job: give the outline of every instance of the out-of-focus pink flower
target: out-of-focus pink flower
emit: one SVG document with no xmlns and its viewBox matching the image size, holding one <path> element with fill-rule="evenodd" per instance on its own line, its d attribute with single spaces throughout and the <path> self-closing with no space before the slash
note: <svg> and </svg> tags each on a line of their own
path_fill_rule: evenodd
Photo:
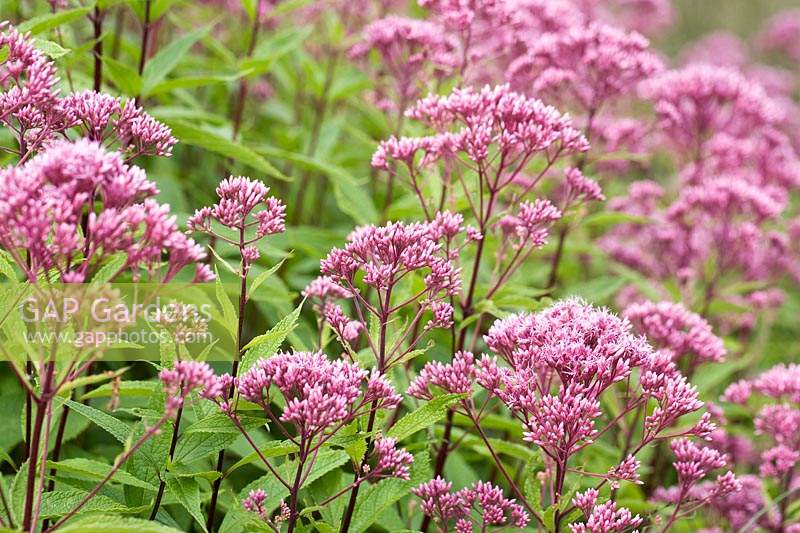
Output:
<svg viewBox="0 0 800 533">
<path fill-rule="evenodd" d="M 649 51 L 649 41 L 638 33 L 627 33 L 611 26 L 594 23 L 586 27 L 574 27 L 561 32 L 546 34 L 536 40 L 527 54 L 513 61 L 506 75 L 514 88 L 537 95 L 544 94 L 546 99 L 592 113 L 597 111 L 602 105 L 634 90 L 638 82 L 651 76 L 663 68 L 660 60 Z"/>
<path fill-rule="evenodd" d="M 767 96 L 761 86 L 747 79 L 734 69 L 701 64 L 687 66 L 679 70 L 669 70 L 640 84 L 640 95 L 654 103 L 660 126 L 669 140 L 684 152 L 695 153 L 712 134 L 726 133 L 739 137 L 747 137 L 755 130 L 764 126 L 777 123 L 781 118 L 780 110 Z"/>
<path fill-rule="evenodd" d="M 711 327 L 705 319 L 685 308 L 682 304 L 669 302 L 643 302 L 626 307 L 624 314 L 641 333 L 645 334 L 655 346 L 670 351 L 675 360 L 687 358 L 693 368 L 702 363 L 723 361 L 726 353 L 722 340 L 713 333 Z"/>
<path fill-rule="evenodd" d="M 775 14 L 766 22 L 757 39 L 762 50 L 769 52 L 777 52 L 785 55 L 789 58 L 795 61 L 800 61 L 800 10 L 795 9 L 782 11 Z"/>
<path fill-rule="evenodd" d="M 725 31 L 717 31 L 704 36 L 697 41 L 686 47 L 681 54 L 682 63 L 689 64 L 695 63 L 702 64 L 707 64 L 724 67 L 743 68 L 749 61 L 747 48 L 744 42 L 735 34 Z"/>
<path fill-rule="evenodd" d="M 354 59 L 364 59 L 373 49 L 380 59 L 380 66 L 375 75 L 385 87 L 384 92 L 390 86 L 392 97 L 398 99 L 399 113 L 405 109 L 403 103 L 407 103 L 418 97 L 421 89 L 433 76 L 440 76 L 454 69 L 456 60 L 454 55 L 456 44 L 439 26 L 432 22 L 391 15 L 385 18 L 374 21 L 364 29 L 362 40 L 349 50 L 349 56 Z"/>
</svg>

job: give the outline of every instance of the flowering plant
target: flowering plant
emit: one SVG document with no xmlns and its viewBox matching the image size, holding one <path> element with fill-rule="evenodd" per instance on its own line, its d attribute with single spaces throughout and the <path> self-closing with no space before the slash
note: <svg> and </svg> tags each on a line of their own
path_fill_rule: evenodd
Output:
<svg viewBox="0 0 800 533">
<path fill-rule="evenodd" d="M 11 0 L 0 3 L 0 355 L 0 530 L 30 533 L 98 531 L 332 533 L 398 532 L 675 533 L 800 533 L 800 367 L 798 362 L 800 134 L 799 13 L 762 2 L 707 0 L 701 7 L 664 0 L 337 0 L 322 2 L 255 0 L 153 1 Z M 759 4 L 737 23 L 729 15 L 735 3 Z"/>
</svg>

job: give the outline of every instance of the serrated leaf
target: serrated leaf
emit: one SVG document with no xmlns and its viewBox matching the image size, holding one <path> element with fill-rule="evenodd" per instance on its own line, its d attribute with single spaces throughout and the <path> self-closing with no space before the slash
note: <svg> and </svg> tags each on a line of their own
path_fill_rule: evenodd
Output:
<svg viewBox="0 0 800 533">
<path fill-rule="evenodd" d="M 112 465 L 89 459 L 83 458 L 74 458 L 57 462 L 49 461 L 47 463 L 48 468 L 56 469 L 59 475 L 64 475 L 65 473 L 78 474 L 93 479 L 100 480 L 104 478 L 112 468 Z M 157 487 L 123 470 L 118 470 L 110 481 L 137 487 L 152 491 L 156 491 Z"/>
<path fill-rule="evenodd" d="M 40 516 L 44 519 L 51 518 L 57 518 L 66 514 L 79 504 L 86 496 L 87 492 L 72 489 L 70 490 L 58 490 L 50 492 L 46 492 L 42 495 Z M 144 508 L 131 508 L 124 505 L 107 496 L 99 494 L 91 498 L 80 511 L 83 513 L 92 511 L 99 512 L 108 512 L 130 514 L 141 512 Z"/>
<path fill-rule="evenodd" d="M 402 418 L 387 432 L 387 436 L 400 440 L 404 439 L 415 433 L 431 426 L 444 417 L 449 407 L 468 396 L 467 394 L 444 394 L 434 398 L 414 411 L 406 415 Z"/>
<path fill-rule="evenodd" d="M 279 262 L 269 269 L 259 274 L 252 282 L 248 292 L 249 294 L 253 294 L 258 288 L 262 284 L 274 274 L 284 263 L 288 257 L 288 256 L 280 260 Z"/>
<path fill-rule="evenodd" d="M 198 147 L 232 159 L 251 167 L 273 178 L 285 181 L 292 181 L 290 177 L 286 176 L 260 155 L 251 149 L 238 142 L 232 141 L 208 130 L 203 129 L 183 121 L 167 119 L 163 121 L 172 129 L 173 135 L 182 143 Z"/>
<path fill-rule="evenodd" d="M 239 430 L 231 421 L 228 416 L 222 413 L 216 413 L 198 421 L 182 431 L 183 435 L 194 433 L 221 433 L 219 432 L 239 434 Z M 266 423 L 265 419 L 251 416 L 239 415 L 239 423 L 246 429 L 253 429 L 263 427 Z"/>
<path fill-rule="evenodd" d="M 430 453 L 424 452 L 415 455 L 410 474 L 410 479 L 406 481 L 401 479 L 386 479 L 374 485 L 369 486 L 359 494 L 351 529 L 355 533 L 360 533 L 376 522 L 387 509 L 401 499 L 409 494 L 412 488 L 432 478 L 432 470 L 429 463 Z"/>
<path fill-rule="evenodd" d="M 261 454 L 268 459 L 274 457 L 284 456 L 297 451 L 298 447 L 290 441 L 287 440 L 283 441 L 273 441 L 269 442 L 264 445 L 259 447 Z M 254 463 L 261 463 L 261 459 L 258 454 L 254 451 L 241 459 L 227 470 L 225 474 L 229 474 L 233 471 L 243 466 Z M 267 469 L 262 464 L 261 469 Z"/>
<path fill-rule="evenodd" d="M 85 417 L 107 432 L 120 442 L 124 444 L 126 443 L 131 432 L 131 428 L 124 422 L 111 415 L 87 405 L 70 400 L 57 397 L 56 399 L 63 403 L 75 412 Z"/>
<path fill-rule="evenodd" d="M 159 392 L 162 388 L 158 383 L 151 381 L 122 381 L 117 384 L 104 384 L 82 395 L 80 400 L 102 397 L 109 397 L 115 394 L 121 397 L 148 397 Z"/>
<path fill-rule="evenodd" d="M 110 515 L 98 515 L 94 514 L 88 517 L 75 519 L 57 530 L 61 533 L 181 533 L 181 531 L 157 522 L 148 520 Z"/>
<path fill-rule="evenodd" d="M 119 253 L 113 255 L 92 277 L 92 283 L 95 285 L 99 285 L 103 283 L 111 281 L 113 277 L 125 264 L 128 258 L 126 253 Z"/>
<path fill-rule="evenodd" d="M 70 53 L 71 50 L 63 47 L 57 43 L 52 41 L 35 38 L 32 41 L 34 46 L 44 54 L 52 59 L 56 59 L 64 56 Z"/>
<path fill-rule="evenodd" d="M 166 485 L 170 492 L 180 503 L 205 532 L 207 530 L 201 508 L 201 502 L 198 482 L 191 478 L 176 477 L 168 474 L 166 478 Z"/>
<path fill-rule="evenodd" d="M 240 365 L 239 372 L 240 375 L 247 371 L 258 359 L 269 357 L 275 354 L 288 335 L 296 328 L 301 309 L 305 300 L 302 300 L 292 313 L 284 317 L 268 332 L 253 339 L 242 349 L 245 353 Z"/>
<path fill-rule="evenodd" d="M 181 436 L 176 446 L 173 462 L 177 464 L 189 464 L 204 458 L 232 445 L 239 438 L 239 433 L 223 433 L 196 432 L 189 434 L 185 434 Z"/>
</svg>

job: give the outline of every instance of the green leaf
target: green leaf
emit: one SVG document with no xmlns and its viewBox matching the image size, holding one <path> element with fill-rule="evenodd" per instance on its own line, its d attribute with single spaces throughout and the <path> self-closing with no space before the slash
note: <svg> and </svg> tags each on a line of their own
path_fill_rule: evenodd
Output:
<svg viewBox="0 0 800 533">
<path fill-rule="evenodd" d="M 258 288 L 262 284 L 274 274 L 284 263 L 289 256 L 282 258 L 276 265 L 258 275 L 253 281 L 249 289 L 248 293 L 252 295 Z"/>
<path fill-rule="evenodd" d="M 142 76 L 142 93 L 145 97 L 150 94 L 151 89 L 164 80 L 167 76 L 177 65 L 185 54 L 190 50 L 192 46 L 209 32 L 210 27 L 205 27 L 190 33 L 172 42 L 158 51 L 155 56 L 146 63 Z"/>
<path fill-rule="evenodd" d="M 119 270 L 125 265 L 128 258 L 125 253 L 119 253 L 113 255 L 95 274 L 92 278 L 92 283 L 98 285 L 110 281 Z"/>
<path fill-rule="evenodd" d="M 127 424 L 111 415 L 87 405 L 82 404 L 69 399 L 62 399 L 56 396 L 56 398 L 75 412 L 85 417 L 103 429 L 124 445 L 126 443 L 131 432 L 131 428 Z"/>
<path fill-rule="evenodd" d="M 32 41 L 34 46 L 43 53 L 52 59 L 56 59 L 64 56 L 70 53 L 71 50 L 63 47 L 57 43 L 52 41 L 35 38 Z"/>
<path fill-rule="evenodd" d="M 221 282 L 218 270 L 215 267 L 216 279 L 215 292 L 216 298 L 222 309 L 222 323 L 234 342 L 237 342 L 238 320 L 237 313 L 231 300 Z"/>
<path fill-rule="evenodd" d="M 33 35 L 41 33 L 82 17 L 91 11 L 94 5 L 90 5 L 78 8 L 58 11 L 30 19 L 18 25 L 17 30 L 21 33 L 29 32 Z"/>
<path fill-rule="evenodd" d="M 121 92 L 128 96 L 136 96 L 141 92 L 142 81 L 137 71 L 130 66 L 114 59 L 109 56 L 105 55 L 102 58 L 107 76 Z"/>
<path fill-rule="evenodd" d="M 297 451 L 298 447 L 290 441 L 286 440 L 284 441 L 273 441 L 269 442 L 264 445 L 259 447 L 259 450 L 264 457 L 268 459 L 274 457 L 281 457 Z M 238 461 L 227 470 L 225 474 L 229 474 L 233 471 L 243 466 L 254 463 L 258 463 L 263 470 L 267 468 L 261 464 L 261 459 L 256 452 L 252 452 Z"/>
<path fill-rule="evenodd" d="M 102 397 L 110 397 L 115 394 L 121 397 L 148 397 L 160 392 L 161 388 L 158 383 L 151 381 L 134 381 L 122 381 L 117 384 L 105 384 L 92 390 L 81 396 L 80 400 Z"/>
<path fill-rule="evenodd" d="M 108 474 L 113 466 L 97 461 L 84 458 L 74 458 L 57 462 L 49 461 L 47 463 L 48 468 L 56 469 L 59 475 L 74 474 L 78 474 L 92 479 L 101 480 Z M 137 487 L 152 491 L 156 491 L 157 487 L 123 470 L 118 470 L 111 479 L 112 482 L 117 482 L 123 484 Z"/>
<path fill-rule="evenodd" d="M 201 501 L 200 497 L 199 486 L 196 480 L 191 478 L 177 477 L 168 474 L 166 478 L 166 485 L 170 492 L 180 503 L 200 526 L 203 531 L 207 531 L 201 507 Z"/>
<path fill-rule="evenodd" d="M 645 224 L 651 221 L 647 217 L 612 211 L 602 211 L 587 216 L 581 221 L 581 225 L 598 229 L 605 230 L 616 225 L 625 223 L 640 224 Z"/>
<path fill-rule="evenodd" d="M 66 490 L 58 490 L 50 492 L 46 492 L 42 495 L 41 508 L 41 518 L 56 518 L 65 515 L 80 503 L 88 493 L 80 490 L 70 489 Z M 81 510 L 82 513 L 92 511 L 119 513 L 138 513 L 145 509 L 139 508 L 131 508 L 124 505 L 107 496 L 101 494 L 97 494 L 91 498 Z"/>
<path fill-rule="evenodd" d="M 204 458 L 232 445 L 239 437 L 238 433 L 193 432 L 189 434 L 185 434 L 181 436 L 176 446 L 173 462 L 176 464 L 189 464 Z"/>
<path fill-rule="evenodd" d="M 432 478 L 432 470 L 429 463 L 430 454 L 426 452 L 415 454 L 408 481 L 400 479 L 387 479 L 362 489 L 353 517 L 351 531 L 355 533 L 361 533 L 378 521 L 383 513 L 398 501 L 409 494 L 412 488 Z"/>
<path fill-rule="evenodd" d="M 466 394 L 444 394 L 434 398 L 419 408 L 403 417 L 387 432 L 387 436 L 394 438 L 398 440 L 402 440 L 419 431 L 432 426 L 439 420 L 444 417 L 449 407 L 461 400 L 469 396 Z"/>
<path fill-rule="evenodd" d="M 180 530 L 172 528 L 154 521 L 135 518 L 114 516 L 115 515 L 98 515 L 94 514 L 88 517 L 75 519 L 57 530 L 61 533 L 181 533 Z"/>
<path fill-rule="evenodd" d="M 173 134 L 180 142 L 201 148 L 232 159 L 251 167 L 271 177 L 285 181 L 292 181 L 290 177 L 286 176 L 260 155 L 242 144 L 230 140 L 210 131 L 179 120 L 163 120 L 171 128 Z"/>
<path fill-rule="evenodd" d="M 219 432 L 239 434 L 239 430 L 231 421 L 228 416 L 222 413 L 215 413 L 196 422 L 187 428 L 183 430 L 183 435 L 195 433 L 221 433 Z M 265 419 L 252 416 L 239 415 L 239 422 L 246 430 L 262 427 L 266 424 Z"/>
<path fill-rule="evenodd" d="M 335 198 L 338 206 L 341 210 L 359 224 L 369 224 L 377 221 L 379 216 L 366 187 L 341 167 L 300 154 L 279 149 L 271 146 L 260 145 L 255 149 L 266 156 L 291 162 L 302 168 L 319 172 L 327 176 L 333 185 Z"/>
<path fill-rule="evenodd" d="M 240 375 L 245 372 L 260 358 L 264 358 L 269 357 L 275 354 L 288 335 L 296 328 L 299 315 L 305 299 L 295 309 L 292 313 L 282 318 L 271 330 L 264 334 L 256 337 L 247 344 L 242 350 L 247 352 L 242 359 L 239 371 Z"/>
<path fill-rule="evenodd" d="M 14 282 L 17 278 L 16 273 L 9 260 L 10 256 L 4 251 L 0 251 L 0 273 L 2 274 L 10 280 Z"/>
</svg>

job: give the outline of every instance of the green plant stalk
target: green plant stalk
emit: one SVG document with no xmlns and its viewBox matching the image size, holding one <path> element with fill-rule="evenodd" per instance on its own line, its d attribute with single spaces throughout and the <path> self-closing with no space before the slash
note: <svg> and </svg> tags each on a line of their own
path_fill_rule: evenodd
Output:
<svg viewBox="0 0 800 533">
<path fill-rule="evenodd" d="M 236 377 L 238 373 L 239 362 L 243 345 L 243 333 L 246 305 L 248 297 L 247 290 L 247 276 L 244 267 L 244 259 L 240 262 L 241 276 L 239 298 L 239 312 L 237 328 L 237 350 L 231 368 L 231 376 Z M 225 450 L 221 449 L 218 455 L 215 470 L 219 475 L 212 484 L 212 491 L 208 511 L 207 527 L 209 531 L 213 531 L 219 492 L 221 486 L 225 455 Z M 244 226 L 241 226 L 239 234 L 239 246 L 240 254 L 242 254 L 246 243 Z M 232 385 L 227 394 L 228 399 L 232 398 L 234 391 Z"/>
</svg>

